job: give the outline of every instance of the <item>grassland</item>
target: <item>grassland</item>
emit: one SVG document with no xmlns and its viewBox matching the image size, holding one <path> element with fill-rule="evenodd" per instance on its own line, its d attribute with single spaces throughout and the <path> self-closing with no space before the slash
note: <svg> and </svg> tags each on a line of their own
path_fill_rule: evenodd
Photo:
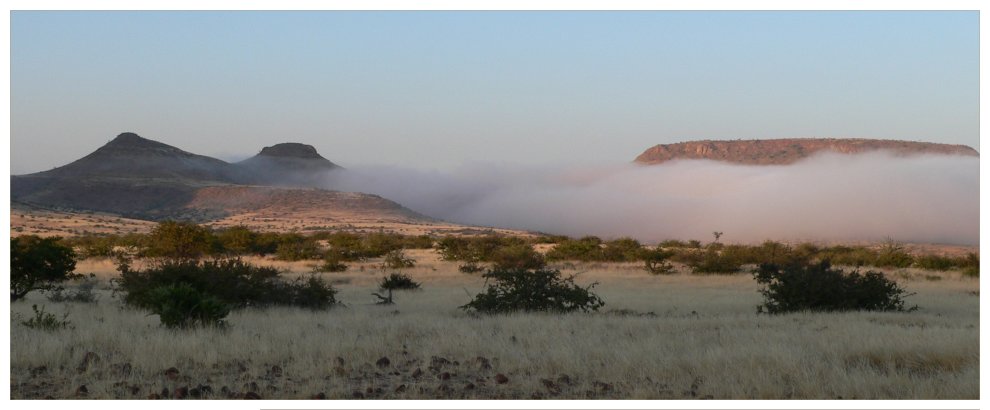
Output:
<svg viewBox="0 0 990 410">
<path fill-rule="evenodd" d="M 404 272 L 423 283 L 424 290 L 397 293 L 395 306 L 374 305 L 375 282 L 383 275 L 374 260 L 354 265 L 346 272 L 323 275 L 334 282 L 346 307 L 320 312 L 289 308 L 233 311 L 226 329 L 167 330 L 145 312 L 123 308 L 108 287 L 114 273 L 110 261 L 92 259 L 80 262 L 77 271 L 95 273 L 100 281 L 98 303 L 52 303 L 37 293 L 11 306 L 11 398 L 83 398 L 106 399 L 185 398 L 350 399 L 517 399 L 540 398 L 583 399 L 975 399 L 979 397 L 979 280 L 950 272 L 936 273 L 908 269 L 888 272 L 915 295 L 907 300 L 921 309 L 907 313 L 869 313 L 757 315 L 755 307 L 762 300 L 750 275 L 648 275 L 635 264 L 579 264 L 563 272 L 578 275 L 577 283 L 601 282 L 595 289 L 608 303 L 602 312 L 596 314 L 477 316 L 456 309 L 484 286 L 483 278 L 458 272 L 454 263 L 441 261 L 432 250 L 408 251 L 419 263 Z M 31 314 L 31 304 L 43 304 L 53 313 L 68 312 L 71 328 L 49 332 L 28 328 L 18 323 Z M 301 275 L 311 269 L 306 263 L 254 259 Z"/>
</svg>

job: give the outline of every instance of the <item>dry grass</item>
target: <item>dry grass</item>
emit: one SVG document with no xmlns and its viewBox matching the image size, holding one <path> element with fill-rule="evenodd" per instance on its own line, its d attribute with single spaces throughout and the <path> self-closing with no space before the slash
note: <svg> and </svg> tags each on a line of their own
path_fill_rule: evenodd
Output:
<svg viewBox="0 0 990 410">
<path fill-rule="evenodd" d="M 199 393 L 204 398 L 240 397 L 250 391 L 266 399 L 307 399 L 321 392 L 328 398 L 435 398 L 836 399 L 975 399 L 979 397 L 979 310 L 978 281 L 955 274 L 905 271 L 893 275 L 914 295 L 907 300 L 921 309 L 910 313 L 870 313 L 757 315 L 755 306 L 761 302 L 755 283 L 749 275 L 721 276 L 650 276 L 633 264 L 580 264 L 564 273 L 579 273 L 577 283 L 601 282 L 595 289 L 606 301 L 605 311 L 596 314 L 475 316 L 456 309 L 484 286 L 480 276 L 458 273 L 456 264 L 440 261 L 432 251 L 406 251 L 418 261 L 417 267 L 403 271 L 424 284 L 422 291 L 396 292 L 396 306 L 377 306 L 371 293 L 383 273 L 372 260 L 341 273 L 323 274 L 337 283 L 347 307 L 324 312 L 285 308 L 232 312 L 228 330 L 169 331 L 159 326 L 156 317 L 122 307 L 104 286 L 98 304 L 56 304 L 37 294 L 11 306 L 11 397 L 16 398 L 146 398 L 168 388 L 168 396 Z M 20 326 L 13 316 L 29 314 L 31 303 L 46 304 L 56 315 L 68 310 L 74 328 L 51 333 Z M 80 272 L 94 271 L 105 281 L 114 275 L 111 263 L 90 260 L 80 263 Z M 265 260 L 302 275 L 310 269 L 305 262 L 280 263 Z M 164 370 L 175 367 L 179 373 L 171 379 Z M 85 384 L 87 394 L 76 393 Z M 508 380 L 500 385 L 497 374 Z M 938 274 L 942 280 L 925 279 Z"/>
</svg>

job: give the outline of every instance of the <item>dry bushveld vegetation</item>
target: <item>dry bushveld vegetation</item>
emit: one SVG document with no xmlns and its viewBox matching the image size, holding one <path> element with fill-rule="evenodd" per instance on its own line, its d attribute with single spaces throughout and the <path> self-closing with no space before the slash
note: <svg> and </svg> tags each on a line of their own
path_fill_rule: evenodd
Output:
<svg viewBox="0 0 990 410">
<path fill-rule="evenodd" d="M 166 329 L 144 311 L 127 308 L 111 293 L 109 280 L 117 275 L 109 259 L 80 260 L 76 272 L 94 272 L 99 280 L 97 303 L 52 302 L 37 291 L 11 306 L 11 398 L 174 399 L 178 398 L 347 399 L 530 399 L 979 399 L 979 279 L 955 273 L 890 268 L 884 271 L 914 295 L 906 300 L 920 309 L 910 312 L 801 313 L 777 315 L 756 314 L 761 297 L 752 275 L 692 275 L 686 267 L 676 264 L 674 275 L 648 275 L 639 263 L 573 263 L 562 271 L 566 275 L 577 273 L 577 284 L 601 283 L 594 290 L 607 304 L 597 313 L 480 315 L 458 309 L 484 288 L 481 275 L 458 272 L 458 263 L 442 261 L 434 250 L 406 250 L 416 267 L 401 270 L 423 285 L 421 290 L 395 292 L 395 305 L 375 305 L 377 282 L 385 275 L 379 258 L 355 263 L 345 272 L 319 274 L 341 291 L 336 297 L 347 306 L 320 311 L 283 307 L 231 311 L 225 328 Z M 51 331 L 29 328 L 20 322 L 31 316 L 34 303 L 59 316 L 68 311 L 69 328 Z M 249 262 L 286 269 L 287 276 L 309 274 L 316 262 L 285 262 L 252 257 Z"/>
</svg>

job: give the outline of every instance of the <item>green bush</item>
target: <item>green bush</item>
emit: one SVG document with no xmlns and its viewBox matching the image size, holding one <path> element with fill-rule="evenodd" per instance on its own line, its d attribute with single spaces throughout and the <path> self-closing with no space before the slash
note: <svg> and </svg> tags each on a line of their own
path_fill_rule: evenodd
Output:
<svg viewBox="0 0 990 410">
<path fill-rule="evenodd" d="M 587 236 L 576 240 L 570 239 L 562 241 L 546 253 L 546 259 L 554 261 L 567 260 L 590 261 L 602 261 L 604 255 L 601 247 L 602 243 L 601 239 L 593 236 Z"/>
<path fill-rule="evenodd" d="M 924 255 L 915 258 L 915 266 L 922 269 L 937 271 L 947 271 L 957 266 L 956 262 L 953 258 L 937 255 Z"/>
<path fill-rule="evenodd" d="M 224 324 L 223 320 L 229 313 L 230 308 L 216 297 L 203 293 L 186 283 L 179 283 L 171 285 L 156 287 L 150 290 L 148 294 L 148 309 L 153 313 L 158 315 L 162 324 L 168 328 L 186 328 L 198 326 L 220 326 Z"/>
<path fill-rule="evenodd" d="M 317 272 L 342 272 L 347 270 L 348 266 L 342 262 L 346 259 L 342 257 L 338 252 L 331 250 L 324 254 L 322 262 L 313 269 Z"/>
<path fill-rule="evenodd" d="M 696 274 L 726 274 L 739 272 L 742 268 L 742 263 L 735 253 L 730 248 L 722 251 L 717 251 L 714 247 L 710 247 L 704 251 L 687 254 L 686 263 L 692 268 L 692 272 Z"/>
<path fill-rule="evenodd" d="M 634 239 L 628 238 L 621 238 L 605 242 L 605 246 L 601 251 L 601 260 L 611 262 L 630 262 L 644 259 L 643 258 L 644 249 L 640 242 Z"/>
<path fill-rule="evenodd" d="M 650 273 L 654 275 L 674 273 L 673 265 L 668 261 L 674 253 L 671 251 L 667 251 L 659 247 L 658 248 L 645 250 L 642 254 L 645 269 Z"/>
<path fill-rule="evenodd" d="M 383 277 L 378 286 L 380 289 L 387 290 L 413 290 L 421 288 L 421 284 L 415 281 L 407 275 L 399 273 L 393 273 L 386 277 Z"/>
<path fill-rule="evenodd" d="M 407 257 L 401 249 L 397 249 L 388 252 L 385 256 L 384 260 L 382 264 L 382 269 L 400 269 L 415 267 L 415 261 L 411 258 Z"/>
<path fill-rule="evenodd" d="M 758 312 L 774 314 L 801 311 L 843 311 L 850 310 L 905 311 L 903 298 L 910 295 L 896 283 L 885 278 L 882 273 L 871 271 L 861 274 L 856 271 L 846 273 L 839 269 L 833 269 L 827 260 L 822 262 L 783 266 L 768 264 L 762 264 L 754 275 L 757 282 L 764 287 L 760 291 L 764 298 L 764 304 L 758 306 Z"/>
<path fill-rule="evenodd" d="M 10 292 L 11 302 L 24 298 L 32 290 L 52 290 L 60 283 L 79 276 L 72 274 L 76 264 L 74 251 L 69 247 L 61 244 L 58 237 L 41 238 L 33 235 L 28 235 L 11 238 L 10 259 Z"/>
<path fill-rule="evenodd" d="M 45 311 L 45 306 L 43 306 L 39 309 L 37 305 L 32 305 L 32 308 L 34 315 L 25 321 L 21 321 L 20 323 L 25 326 L 34 329 L 49 331 L 54 331 L 67 328 L 71 323 L 66 319 L 70 313 L 66 312 L 61 319 L 54 315 Z"/>
<path fill-rule="evenodd" d="M 59 303 L 63 302 L 86 303 L 97 303 L 98 296 L 92 291 L 99 282 L 91 278 L 80 282 L 80 283 L 74 291 L 66 291 L 63 286 L 58 286 L 46 292 L 46 298 L 50 301 Z"/>
<path fill-rule="evenodd" d="M 225 229 L 216 234 L 218 240 L 225 253 L 236 255 L 244 255 L 254 253 L 263 253 L 264 250 L 258 244 L 259 234 L 243 226 L 236 226 Z"/>
<path fill-rule="evenodd" d="M 170 221 L 164 221 L 154 227 L 148 237 L 148 244 L 144 252 L 144 256 L 194 259 L 206 255 L 216 253 L 220 248 L 220 243 L 208 228 L 193 223 Z"/>
<path fill-rule="evenodd" d="M 503 247 L 525 244 L 525 241 L 520 238 L 491 235 L 486 236 L 470 237 L 454 237 L 450 236 L 440 239 L 436 244 L 436 249 L 444 260 L 453 261 L 462 261 L 478 263 L 491 261 L 492 257 L 497 250 Z"/>
<path fill-rule="evenodd" d="M 596 311 L 605 304 L 599 297 L 589 290 L 597 284 L 582 288 L 574 283 L 573 276 L 562 278 L 559 270 L 542 269 L 533 270 L 511 269 L 494 269 L 485 273 L 486 289 L 466 305 L 461 306 L 462 309 L 492 314 L 520 311 L 531 312 L 535 311 L 548 312 Z"/>
<path fill-rule="evenodd" d="M 877 257 L 872 266 L 883 267 L 905 268 L 911 266 L 914 262 L 914 258 L 904 250 L 904 246 L 888 238 L 881 246 L 877 254 Z"/>
<path fill-rule="evenodd" d="M 289 261 L 310 260 L 321 259 L 324 253 L 317 244 L 315 240 L 301 237 L 297 238 L 286 238 L 276 247 L 276 259 L 280 260 Z"/>
<path fill-rule="evenodd" d="M 967 276 L 974 277 L 979 277 L 979 255 L 975 253 L 969 253 L 963 260 L 959 265 L 959 266 L 963 268 L 963 274 Z"/>
<path fill-rule="evenodd" d="M 518 244 L 501 247 L 494 251 L 490 259 L 496 269 L 537 269 L 542 268 L 545 264 L 544 258 L 528 244 Z"/>
<path fill-rule="evenodd" d="M 306 280 L 285 281 L 279 275 L 279 271 L 271 267 L 256 267 L 235 258 L 214 260 L 167 260 L 159 262 L 143 270 L 133 270 L 126 266 L 120 267 L 121 277 L 116 280 L 117 291 L 124 293 L 123 301 L 130 305 L 150 310 L 157 304 L 151 294 L 158 288 L 185 284 L 205 295 L 215 297 L 222 303 L 233 308 L 276 305 L 293 306 L 312 308 L 328 308 L 336 303 L 334 296 L 336 291 L 329 285 L 313 278 Z M 316 300 L 308 299 L 313 295 L 321 296 Z"/>
</svg>

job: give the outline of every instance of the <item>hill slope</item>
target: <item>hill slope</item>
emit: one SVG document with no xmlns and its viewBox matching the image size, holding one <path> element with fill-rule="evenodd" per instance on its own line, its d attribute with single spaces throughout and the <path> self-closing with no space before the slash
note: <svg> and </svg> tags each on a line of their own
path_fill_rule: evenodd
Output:
<svg viewBox="0 0 990 410">
<path fill-rule="evenodd" d="M 795 138 L 791 139 L 742 140 L 727 141 L 706 140 L 657 145 L 646 150 L 635 159 L 635 163 L 648 164 L 658 164 L 677 159 L 702 159 L 752 165 L 787 165 L 821 152 L 830 151 L 838 153 L 850 154 L 884 150 L 899 156 L 929 154 L 980 156 L 977 151 L 967 146 L 921 142 L 889 140 L 864 139 Z"/>
</svg>

